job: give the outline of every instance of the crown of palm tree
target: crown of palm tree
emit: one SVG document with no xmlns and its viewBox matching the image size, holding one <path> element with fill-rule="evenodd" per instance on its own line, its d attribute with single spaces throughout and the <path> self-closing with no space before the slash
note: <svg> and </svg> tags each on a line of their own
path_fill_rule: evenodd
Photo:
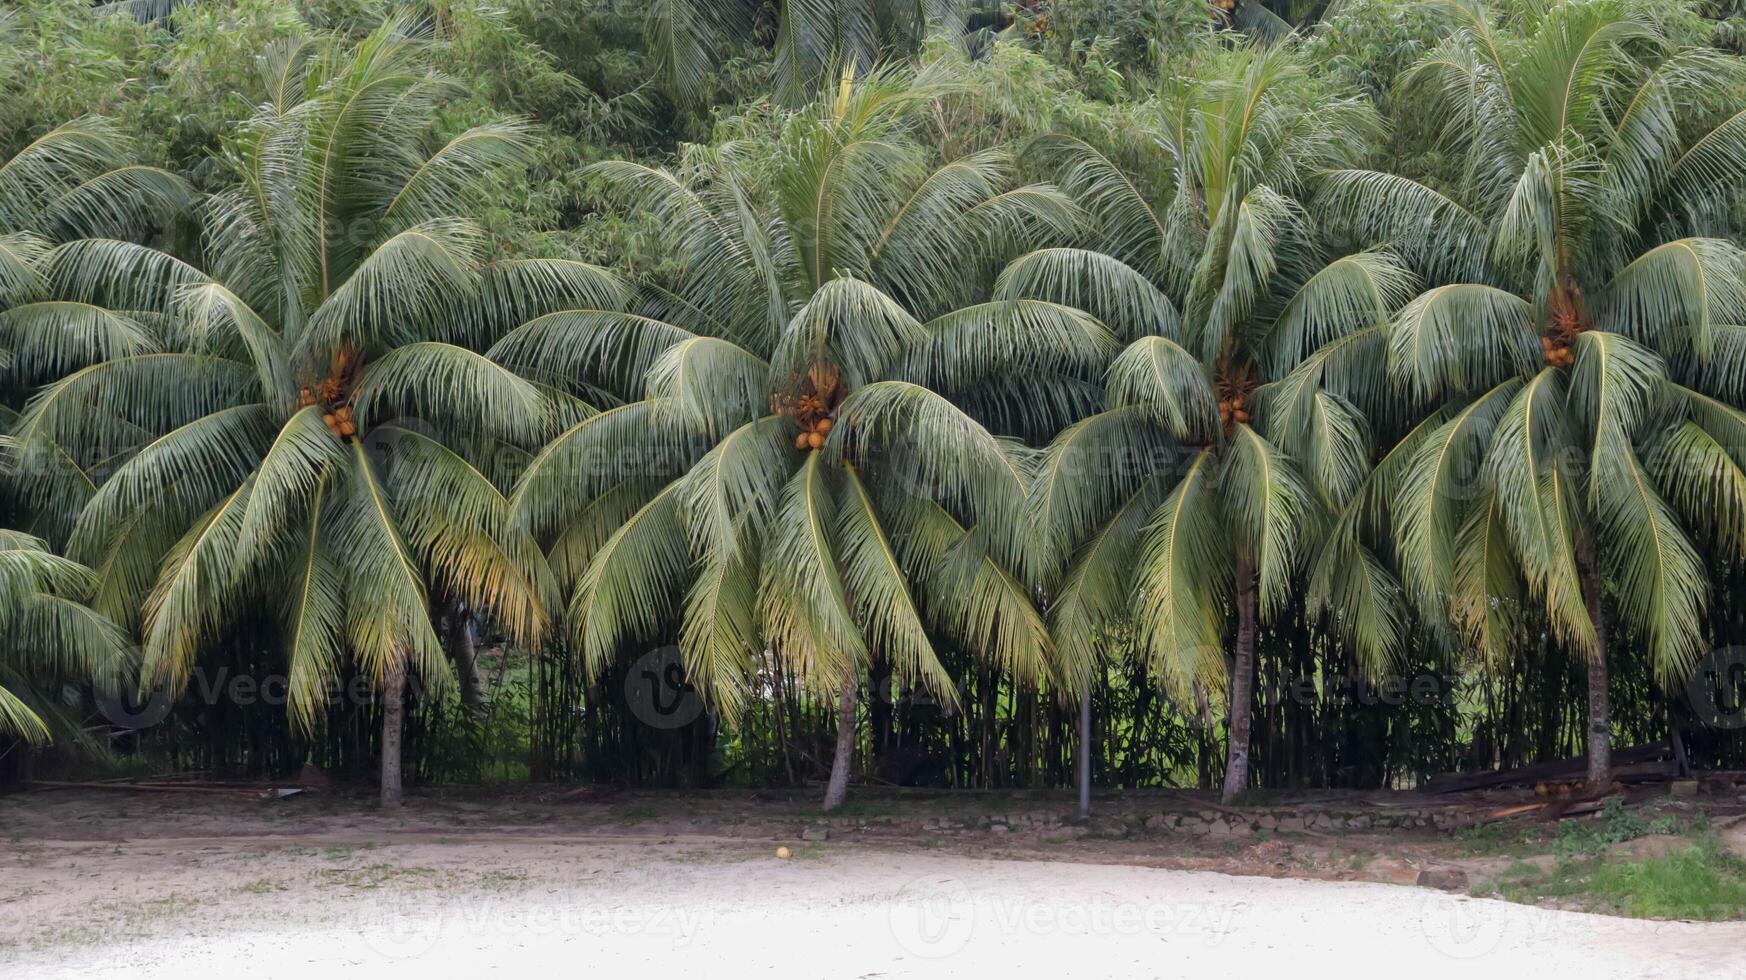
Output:
<svg viewBox="0 0 1746 980">
<path fill-rule="evenodd" d="M 957 696 L 932 644 L 939 634 L 1030 680 L 1048 676 L 1051 645 L 1026 580 L 1029 567 L 1017 525 L 1031 465 L 1023 445 L 996 435 L 1106 356 L 1111 339 L 1095 318 L 1061 304 L 1029 299 L 990 300 L 989 285 L 1002 259 L 1072 222 L 1072 209 L 1051 187 L 1017 184 L 1007 155 L 992 151 L 933 167 L 907 130 L 911 108 L 935 89 L 887 72 L 857 82 L 845 73 L 833 97 L 790 119 L 774 146 L 733 144 L 692 156 L 679 174 L 625 162 L 596 167 L 620 197 L 661 216 L 683 270 L 674 282 L 645 284 L 622 308 L 561 310 L 528 322 L 497 342 L 489 356 L 536 380 L 600 400 L 604 410 L 561 433 L 529 464 L 511 504 L 550 551 L 552 567 L 568 592 L 571 624 L 590 670 L 608 662 L 624 640 L 651 638 L 674 618 L 688 673 L 729 714 L 741 704 L 756 654 L 768 646 L 795 666 L 815 692 L 832 692 L 873 655 L 888 657 L 901 676 L 948 700 Z M 1014 373 L 1035 383 L 1027 393 L 1007 383 Z"/>
<path fill-rule="evenodd" d="M 1399 258 L 1386 251 L 1334 254 L 1303 198 L 1315 173 L 1347 164 L 1375 123 L 1361 101 L 1329 97 L 1308 82 L 1290 50 L 1278 49 L 1235 51 L 1214 59 L 1203 76 L 1175 87 L 1151 107 L 1160 158 L 1112 153 L 1077 140 L 1051 140 L 1046 150 L 1062 159 L 1064 188 L 1098 218 L 1091 249 L 1044 250 L 1013 263 L 1003 282 L 1012 295 L 1043 295 L 1093 311 L 1130 343 L 1109 365 L 1102 403 L 1055 438 L 1031 493 L 1031 512 L 1046 536 L 1051 568 L 1053 629 L 1069 668 L 1083 677 L 1097 664 L 1096 639 L 1113 626 L 1134 621 L 1142 654 L 1177 693 L 1220 693 L 1225 683 L 1224 637 L 1230 610 L 1247 606 L 1263 620 L 1282 609 L 1326 519 L 1352 509 L 1370 472 L 1370 435 L 1365 404 L 1317 387 L 1317 366 L 1345 336 L 1379 325 L 1412 281 Z M 1386 585 L 1375 558 L 1361 549 L 1339 564 L 1321 556 L 1316 565 L 1364 576 L 1351 594 L 1330 595 L 1329 611 L 1345 620 L 1367 666 L 1379 670 L 1393 651 L 1392 609 L 1366 606 Z"/>
<path fill-rule="evenodd" d="M 487 265 L 483 231 L 456 216 L 490 174 L 524 157 L 529 135 L 514 123 L 481 126 L 441 143 L 434 141 L 436 112 L 453 85 L 427 69 L 422 44 L 393 21 L 352 47 L 317 40 L 275 50 L 264 60 L 271 94 L 227 154 L 238 184 L 207 202 L 204 215 L 209 272 L 146 247 L 108 239 L 79 239 L 45 251 L 36 262 L 57 299 L 89 310 L 88 318 L 44 315 L 29 325 L 30 365 L 60 375 L 31 398 L 13 432 L 20 451 L 51 463 L 27 468 L 38 486 L 71 470 L 85 485 L 68 548 L 97 574 L 94 606 L 119 622 L 140 623 L 148 679 L 184 685 L 198 651 L 246 606 L 278 611 L 294 718 L 307 726 L 320 714 L 330 683 L 348 655 L 373 677 L 410 665 L 439 687 L 448 673 L 426 607 L 432 589 L 494 613 L 514 637 L 530 641 L 543 626 L 547 576 L 536 547 L 508 525 L 506 500 L 491 480 L 518 445 L 535 446 L 569 412 L 567 400 L 510 374 L 466 346 L 547 303 L 595 297 L 613 287 L 603 272 L 576 262 L 510 261 Z"/>
<path fill-rule="evenodd" d="M 1678 49 L 1636 7 L 1599 0 L 1531 12 L 1507 37 L 1482 6 L 1459 6 L 1465 25 L 1401 80 L 1435 101 L 1449 147 L 1459 155 L 1461 179 L 1447 194 L 1399 177 L 1352 169 L 1323 177 L 1323 203 L 1346 214 L 1357 233 L 1388 240 L 1433 283 L 1381 326 L 1343 338 L 1319 381 L 1334 393 L 1402 391 L 1420 419 L 1378 468 L 1374 502 L 1391 513 L 1398 561 L 1408 590 L 1433 623 L 1450 617 L 1481 653 L 1501 657 L 1519 640 L 1524 597 L 1542 606 L 1555 634 L 1574 651 L 1597 654 L 1596 627 L 1583 599 L 1580 567 L 1591 550 L 1617 589 L 1618 612 L 1644 639 L 1662 680 L 1681 678 L 1701 648 L 1700 619 L 1708 583 L 1688 531 L 1701 530 L 1732 554 L 1743 548 L 1742 465 L 1739 322 L 1746 319 L 1746 254 L 1729 241 L 1705 236 L 1746 173 L 1746 111 L 1715 117 L 1696 95 L 1739 64 L 1708 51 Z"/>
</svg>

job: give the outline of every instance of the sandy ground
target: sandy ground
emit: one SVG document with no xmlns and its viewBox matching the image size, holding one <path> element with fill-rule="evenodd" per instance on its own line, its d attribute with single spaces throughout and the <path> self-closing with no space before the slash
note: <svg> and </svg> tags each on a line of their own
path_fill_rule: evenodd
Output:
<svg viewBox="0 0 1746 980">
<path fill-rule="evenodd" d="M 368 826 L 307 833 L 94 839 L 32 835 L 0 840 L 0 978 L 387 977 L 531 976 L 533 970 L 634 977 L 1213 977 L 1439 977 L 1746 978 L 1746 925 L 1645 922 L 1535 908 L 1382 884 L 1276 879 L 1066 861 L 1013 861 L 834 841 L 794 844 L 792 859 L 779 860 L 771 842 L 692 834 L 541 833 L 467 828 L 450 838 L 426 831 L 399 834 Z"/>
</svg>

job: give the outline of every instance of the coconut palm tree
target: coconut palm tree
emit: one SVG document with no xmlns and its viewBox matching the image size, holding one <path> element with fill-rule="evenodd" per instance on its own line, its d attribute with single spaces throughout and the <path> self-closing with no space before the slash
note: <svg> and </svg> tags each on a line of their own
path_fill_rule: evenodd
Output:
<svg viewBox="0 0 1746 980">
<path fill-rule="evenodd" d="M 1371 134 L 1374 122 L 1364 103 L 1319 89 L 1287 48 L 1226 52 L 1145 110 L 1145 145 L 1100 147 L 1078 139 L 1052 139 L 1040 149 L 1058 165 L 1062 186 L 1098 219 L 1085 248 L 1040 250 L 1005 269 L 997 296 L 1041 296 L 1088 309 L 1128 344 L 1109 364 L 1100 403 L 1053 440 L 1030 495 L 1031 514 L 1046 536 L 1051 623 L 1067 671 L 1081 684 L 1097 662 L 1096 639 L 1129 622 L 1137 625 L 1137 646 L 1175 696 L 1193 705 L 1228 691 L 1228 753 L 1223 794 L 1227 801 L 1247 787 L 1256 629 L 1288 605 L 1328 518 L 1349 508 L 1369 474 L 1371 406 L 1320 390 L 1305 379 L 1326 340 L 1378 323 L 1411 281 L 1398 258 L 1382 250 L 1340 255 L 1326 245 L 1322 228 L 1301 201 L 1315 173 L 1352 162 Z M 1332 606 L 1346 620 L 1366 667 L 1383 670 L 1394 648 L 1372 611 L 1357 604 L 1384 584 L 1373 576 Z"/>
<path fill-rule="evenodd" d="M 768 16 L 776 25 L 772 82 L 777 99 L 796 107 L 834 82 L 833 66 L 848 63 L 864 73 L 886 58 L 912 56 L 928 36 L 956 37 L 963 34 L 966 14 L 959 0 L 851 0 L 823 3 L 812 0 L 780 0 L 772 5 L 755 0 L 708 3 L 697 0 L 658 0 L 649 8 L 644 31 L 666 89 L 681 103 L 695 104 L 703 98 L 706 79 L 729 41 L 752 36 L 755 23 Z"/>
<path fill-rule="evenodd" d="M 29 690 L 45 687 L 44 681 L 57 679 L 111 681 L 123 676 L 129 666 L 130 645 L 125 632 L 84 605 L 96 582 L 90 570 L 50 552 L 42 540 L 12 530 L 0 530 L 0 735 L 21 738 L 34 745 L 48 741 L 51 732 L 38 710 L 33 710 Z"/>
<path fill-rule="evenodd" d="M 1558 642 L 1588 663 L 1588 776 L 1592 786 L 1610 780 L 1607 640 L 1616 620 L 1633 632 L 1663 685 L 1680 684 L 1701 649 L 1708 579 L 1691 536 L 1700 532 L 1729 553 L 1740 554 L 1743 504 L 1740 322 L 1746 319 L 1746 252 L 1717 235 L 1728 203 L 1746 177 L 1746 111 L 1711 108 L 1705 94 L 1720 81 L 1741 76 L 1741 63 L 1712 51 L 1680 49 L 1659 31 L 1649 8 L 1600 0 L 1518 11 L 1510 24 L 1480 5 L 1459 6 L 1462 26 L 1402 79 L 1402 87 L 1422 94 L 1458 163 L 1458 178 L 1445 192 L 1395 176 L 1359 171 L 1332 172 L 1323 180 L 1323 203 L 1348 215 L 1356 234 L 1393 243 L 1432 283 L 1383 326 L 1344 342 L 1370 359 L 1344 359 L 1331 390 L 1394 387 L 1422 419 L 1383 466 L 1399 564 L 1408 592 L 1430 620 L 1452 622 L 1474 649 L 1498 663 L 1526 640 L 1523 614 L 1531 603 Z"/>
<path fill-rule="evenodd" d="M 514 638 L 529 641 L 541 630 L 547 576 L 536 548 L 507 524 L 507 502 L 492 479 L 507 444 L 534 444 L 568 416 L 565 400 L 507 372 L 467 347 L 500 317 L 515 323 L 548 301 L 592 300 L 611 285 L 602 272 L 576 262 L 487 262 L 485 233 L 458 216 L 491 177 L 526 154 L 529 135 L 514 124 L 489 124 L 436 140 L 437 114 L 456 86 L 427 69 L 423 45 L 392 21 L 353 46 L 313 41 L 266 55 L 272 97 L 241 130 L 226 160 L 235 184 L 205 204 L 207 270 L 143 246 L 104 239 L 73 240 L 39 257 L 43 280 L 81 314 L 44 314 L 22 329 L 66 371 L 32 396 L 14 430 L 21 452 L 55 462 L 35 472 L 63 472 L 68 463 L 89 486 L 68 546 L 98 576 L 94 607 L 143 635 L 145 681 L 183 689 L 199 654 L 247 608 L 277 612 L 293 719 L 306 730 L 320 719 L 337 675 L 350 661 L 383 692 L 382 802 L 398 804 L 402 691 L 409 671 L 439 692 L 449 674 L 428 608 L 432 595 L 492 613 Z"/>
<path fill-rule="evenodd" d="M 912 112 L 938 89 L 888 72 L 856 81 L 845 72 L 832 98 L 791 116 L 773 146 L 739 142 L 691 153 L 677 172 L 621 161 L 594 170 L 628 206 L 653 209 L 672 236 L 675 277 L 645 282 L 625 306 L 557 311 L 522 325 L 491 348 L 490 356 L 533 379 L 596 401 L 603 410 L 559 434 L 527 467 L 511 504 L 541 541 L 568 596 L 569 624 L 588 672 L 599 673 L 628 641 L 651 640 L 675 619 L 685 670 L 715 710 L 732 718 L 746 701 L 766 648 L 793 668 L 809 695 L 837 700 L 839 728 L 826 808 L 842 803 L 853 755 L 856 688 L 872 657 L 883 658 L 901 680 L 951 706 L 958 695 L 935 650 L 944 638 L 1029 682 L 1049 676 L 1050 642 L 1027 579 L 1027 549 L 1016 530 L 1029 477 L 1029 452 L 997 432 L 1039 412 L 1109 351 L 1109 334 L 1093 317 L 1060 304 L 1022 299 L 991 303 L 986 290 L 1001 260 L 1073 220 L 1072 211 L 1051 187 L 1017 184 L 1009 156 L 993 151 L 935 165 L 911 135 Z"/>
</svg>

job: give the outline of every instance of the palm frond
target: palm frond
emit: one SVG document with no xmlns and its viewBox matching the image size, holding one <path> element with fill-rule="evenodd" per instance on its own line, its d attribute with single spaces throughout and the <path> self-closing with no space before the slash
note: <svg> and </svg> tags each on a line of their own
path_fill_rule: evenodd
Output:
<svg viewBox="0 0 1746 980">
<path fill-rule="evenodd" d="M 1167 338 L 1154 336 L 1137 339 L 1110 364 L 1107 380 L 1109 404 L 1113 407 L 1132 407 L 1176 438 L 1188 444 L 1209 441 L 1217 426 L 1216 398 L 1204 367 L 1192 354 Z"/>
<path fill-rule="evenodd" d="M 1133 490 L 1101 527 L 1097 527 L 1074 556 L 1049 608 L 1049 624 L 1055 641 L 1062 684 L 1067 691 L 1081 691 L 1108 656 L 1100 639 L 1132 617 L 1135 606 L 1134 581 L 1131 573 L 1137 562 L 1144 530 L 1171 485 L 1164 475 L 1152 476 Z"/>
<path fill-rule="evenodd" d="M 979 525 L 992 529 L 1012 527 L 1022 513 L 1031 475 L 1031 454 L 1024 447 L 999 439 L 939 393 L 909 382 L 881 381 L 856 391 L 838 409 L 838 424 L 829 432 L 826 454 L 860 458 L 883 447 L 901 449 L 885 459 L 885 479 L 902 479 L 915 494 L 940 502 L 972 509 Z M 1026 578 L 1036 571 L 1034 545 L 1025 535 L 1001 535 L 1002 557 Z"/>
<path fill-rule="evenodd" d="M 1181 341 L 1181 316 L 1167 295 L 1137 270 L 1114 257 L 1098 251 L 1075 248 L 1046 248 L 1027 253 L 1003 267 L 992 292 L 999 300 L 1039 299 L 1083 310 L 1095 316 L 1125 341 L 1153 335 Z"/>
<path fill-rule="evenodd" d="M 1176 444 L 1137 410 L 1129 406 L 1086 416 L 1062 431 L 1049 446 L 1028 491 L 1026 524 L 1038 528 L 1051 575 L 1068 562 L 1075 550 L 1116 511 L 1124 507 L 1139 487 L 1153 479 L 1162 461 L 1167 461 Z"/>
<path fill-rule="evenodd" d="M 1665 499 L 1680 511 L 1688 527 L 1725 555 L 1746 554 L 1746 435 L 1746 412 L 1694 392 L 1684 392 L 1692 417 L 1666 431 L 1646 456 L 1647 468 Z"/>
<path fill-rule="evenodd" d="M 1649 660 L 1660 684 L 1677 684 L 1687 678 L 1705 648 L 1702 621 L 1710 590 L 1708 574 L 1670 507 L 1652 483 L 1629 440 L 1622 435 L 1604 434 L 1594 456 L 1593 512 L 1603 565 L 1610 579 L 1617 584 L 1616 601 L 1622 620 L 1641 631 L 1647 641 Z"/>
<path fill-rule="evenodd" d="M 736 428 L 691 467 L 679 481 L 681 503 L 691 537 L 693 553 L 714 559 L 731 557 L 760 540 L 780 505 L 782 492 L 794 463 L 793 430 L 787 419 L 771 414 Z"/>
<path fill-rule="evenodd" d="M 1307 544 L 1315 536 L 1322 514 L 1318 502 L 1288 457 L 1247 424 L 1236 425 L 1221 476 L 1224 514 L 1230 522 L 1240 549 L 1248 555 L 1259 576 L 1259 611 L 1264 621 L 1274 616 L 1286 603 Z"/>
<path fill-rule="evenodd" d="M 1301 285 L 1274 319 L 1264 345 L 1270 372 L 1278 377 L 1295 369 L 1304 359 L 1333 341 L 1370 327 L 1381 325 L 1409 299 L 1415 279 L 1395 255 L 1381 249 L 1345 255 L 1325 265 Z"/>
<path fill-rule="evenodd" d="M 833 530 L 845 587 L 871 654 L 888 658 L 900 679 L 920 686 L 949 710 L 956 708 L 959 698 L 951 677 L 937 656 L 911 592 L 911 587 L 870 491 L 853 465 L 847 465 Z"/>
<path fill-rule="evenodd" d="M 787 482 L 763 557 L 759 597 L 764 633 L 775 650 L 792 664 L 810 690 L 822 696 L 837 692 L 847 672 L 859 672 L 867 665 L 867 642 L 855 619 L 840 571 L 841 563 L 834 538 L 838 521 L 837 495 L 821 453 L 813 452 Z"/>
<path fill-rule="evenodd" d="M 1360 540 L 1360 526 L 1363 510 L 1354 502 L 1338 513 L 1312 562 L 1305 599 L 1309 610 L 1320 615 L 1324 624 L 1354 650 L 1358 662 L 1369 677 L 1382 677 L 1398 667 L 1403 650 L 1403 635 L 1410 620 L 1403 587 L 1385 563 Z"/>
<path fill-rule="evenodd" d="M 883 375 L 890 364 L 929 338 L 929 330 L 892 298 L 865 281 L 843 276 L 822 284 L 789 323 L 778 342 L 772 362 L 772 377 L 779 385 L 789 378 L 795 385 L 815 363 L 828 363 L 838 370 L 850 390 L 867 385 Z"/>
<path fill-rule="evenodd" d="M 238 534 L 237 550 L 243 561 L 253 561 L 265 554 L 268 547 L 281 538 L 295 534 L 303 545 L 308 545 L 306 510 L 314 504 L 318 491 L 328 476 L 350 465 L 350 456 L 344 444 L 322 420 L 323 408 L 313 405 L 300 409 L 284 422 L 253 469 L 253 484 Z"/>
<path fill-rule="evenodd" d="M 204 638 L 218 633 L 235 611 L 240 573 L 237 561 L 239 535 L 252 481 L 246 481 L 198 521 L 174 546 L 166 557 L 141 615 L 144 650 L 141 686 L 162 685 L 171 692 L 180 692 L 186 685 Z"/>
<path fill-rule="evenodd" d="M 673 612 L 691 561 L 675 483 L 670 483 L 624 522 L 595 554 L 570 599 L 568 614 L 570 627 L 580 646 L 580 660 L 592 677 L 609 664 L 623 641 L 651 639 L 662 622 Z"/>
<path fill-rule="evenodd" d="M 1511 378 L 1449 413 L 1446 419 L 1433 415 L 1432 426 L 1404 460 L 1397 487 L 1390 495 L 1402 579 L 1421 609 L 1434 613 L 1430 618 L 1436 620 L 1447 607 L 1455 573 L 1458 540 L 1470 505 L 1484 496 L 1484 456 L 1500 420 L 1523 385 L 1519 379 Z"/>
<path fill-rule="evenodd" d="M 398 229 L 465 212 L 472 203 L 469 198 L 483 191 L 490 178 L 510 168 L 525 165 L 532 157 L 537 144 L 531 126 L 518 121 L 499 121 L 472 127 L 456 136 L 409 172 L 383 210 L 384 221 L 389 227 Z"/>
<path fill-rule="evenodd" d="M 1488 493 L 1475 502 L 1455 540 L 1455 561 L 1450 583 L 1449 616 L 1485 661 L 1494 666 L 1503 665 L 1524 643 L 1525 598 L 1523 594 L 1519 560 L 1514 552 L 1497 497 Z"/>
<path fill-rule="evenodd" d="M 351 442 L 352 465 L 342 484 L 325 542 L 345 578 L 347 644 L 362 671 L 379 684 L 395 670 L 416 671 L 432 693 L 439 695 L 451 684 L 451 670 L 430 620 L 427 583 L 417 558 L 402 532 L 401 521 L 390 491 L 361 443 Z"/>
<path fill-rule="evenodd" d="M 245 357 L 254 364 L 263 400 L 276 407 L 290 405 L 295 395 L 290 366 L 290 354 L 279 334 L 230 290 L 217 283 L 204 283 L 184 287 L 177 293 L 175 318 L 179 328 L 190 334 L 192 351 L 199 353 L 212 353 L 241 360 Z"/>
<path fill-rule="evenodd" d="M 1408 303 L 1395 317 L 1389 336 L 1389 372 L 1421 402 L 1457 392 L 1477 390 L 1496 385 L 1505 378 L 1530 373 L 1537 358 L 1532 307 L 1519 297 L 1491 286 L 1467 283 L 1435 287 Z"/>
<path fill-rule="evenodd" d="M 904 569 L 918 585 L 915 595 L 932 626 L 1003 673 L 1009 673 L 1025 684 L 1039 685 L 1059 680 L 1053 641 L 1044 618 L 1035 603 L 1035 593 L 1009 571 L 986 546 L 986 538 L 965 527 L 937 503 L 918 497 L 893 500 L 885 513 Z"/>
<path fill-rule="evenodd" d="M 355 412 L 361 420 L 414 419 L 448 427 L 476 429 L 511 442 L 531 444 L 548 432 L 552 407 L 539 387 L 485 356 L 462 347 L 434 342 L 404 343 L 367 366 L 354 391 Z"/>
<path fill-rule="evenodd" d="M 1575 434 L 1565 408 L 1566 399 L 1559 373 L 1549 367 L 1522 385 L 1496 423 L 1486 460 L 1485 478 L 1492 491 L 1531 592 L 1543 604 L 1554 633 L 1573 651 L 1585 657 L 1597 654 L 1596 628 L 1584 604 L 1576 553 L 1582 535 L 1593 532 L 1583 526 L 1580 485 L 1582 474 L 1569 471 Z"/>
<path fill-rule="evenodd" d="M 1073 307 L 1037 300 L 996 301 L 955 310 L 923 325 L 930 339 L 912 349 L 885 373 L 891 379 L 910 381 L 939 390 L 964 389 L 984 380 L 1006 375 L 1039 376 L 1058 374 L 1090 374 L 1104 364 L 1116 348 L 1116 340 L 1099 320 Z"/>
<path fill-rule="evenodd" d="M 485 356 L 524 375 L 565 390 L 573 390 L 577 382 L 593 385 L 629 399 L 642 396 L 648 371 L 665 350 L 699 335 L 674 324 L 635 314 L 603 309 L 566 309 L 544 314 L 516 327 L 491 346 Z"/>
<path fill-rule="evenodd" d="M 548 626 L 548 610 L 557 604 L 557 586 L 533 538 L 511 522 L 508 502 L 488 478 L 450 448 L 422 433 L 400 426 L 384 426 L 371 433 L 372 450 L 388 461 L 383 468 L 383 486 L 391 494 L 401 535 L 421 566 L 430 569 L 429 579 L 440 590 L 491 616 L 517 645 L 535 646 Z"/>
<path fill-rule="evenodd" d="M 448 217 L 424 221 L 396 234 L 373 249 L 343 283 L 337 285 L 310 317 L 307 335 L 300 340 L 303 351 L 330 350 L 344 345 L 365 346 L 417 339 L 419 328 L 447 322 L 455 315 L 454 296 L 470 294 L 478 285 L 485 242 L 481 230 L 469 222 Z"/>
<path fill-rule="evenodd" d="M 694 337 L 674 343 L 652 361 L 645 378 L 644 396 L 675 423 L 714 438 L 752 420 L 768 409 L 771 388 L 770 365 L 763 359 L 726 339 L 710 337 Z"/>
<path fill-rule="evenodd" d="M 511 513 L 538 539 L 547 540 L 567 524 L 568 519 L 601 494 L 629 479 L 679 476 L 706 448 L 667 430 L 651 402 L 634 402 L 583 419 L 555 437 L 527 464 L 510 498 Z"/>
<path fill-rule="evenodd" d="M 1149 662 L 1173 694 L 1189 697 L 1196 684 L 1213 691 L 1223 689 L 1224 663 L 1221 638 L 1225 616 L 1224 602 L 1230 591 L 1232 553 L 1222 527 L 1225 517 L 1216 485 L 1218 464 L 1211 452 L 1201 452 L 1189 465 L 1186 472 L 1153 514 L 1144 530 L 1136 573 L 1139 640 Z"/>
<path fill-rule="evenodd" d="M 1419 271 L 1437 281 L 1475 280 L 1484 275 L 1492 248 L 1492 238 L 1488 223 L 1453 199 L 1421 183 L 1398 175 L 1366 170 L 1327 171 L 1316 178 L 1313 208 L 1368 247 L 1386 246 L 1401 255 Z"/>
<path fill-rule="evenodd" d="M 17 305 L 0 311 L 0 347 L 9 353 L 11 370 L 26 384 L 60 376 L 98 362 L 161 350 L 160 339 L 152 329 L 132 317 L 87 303 L 47 300 Z"/>
<path fill-rule="evenodd" d="M 272 415 L 261 405 L 243 405 L 214 412 L 168 432 L 139 450 L 104 481 L 80 513 L 78 528 L 69 546 L 75 554 L 98 554 L 135 513 L 146 508 L 161 508 L 190 518 L 206 511 L 250 477 L 272 437 Z"/>
<path fill-rule="evenodd" d="M 289 579 L 282 603 L 288 678 L 287 709 L 294 725 L 303 731 L 312 731 L 327 707 L 327 695 L 340 673 L 345 637 L 346 616 L 345 583 L 342 570 L 324 545 L 324 521 L 327 516 L 325 479 L 317 478 L 307 510 L 307 523 L 301 526 L 289 570 Z"/>
<path fill-rule="evenodd" d="M 1666 353 L 1688 345 L 1706 355 L 1711 347 L 1713 325 L 1746 322 L 1746 250 L 1721 239 L 1688 238 L 1672 241 L 1650 250 L 1623 268 L 1605 285 L 1598 302 L 1597 319 L 1611 329 Z"/>
</svg>

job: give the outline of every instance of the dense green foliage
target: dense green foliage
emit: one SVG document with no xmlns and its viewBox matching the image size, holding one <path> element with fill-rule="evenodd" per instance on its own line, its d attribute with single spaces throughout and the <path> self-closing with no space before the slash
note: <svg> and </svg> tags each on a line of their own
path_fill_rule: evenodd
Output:
<svg viewBox="0 0 1746 980">
<path fill-rule="evenodd" d="M 1515 763 L 1678 734 L 1698 762 L 1739 761 L 1746 745 L 1701 690 L 1719 650 L 1746 639 L 1738 581 L 1746 547 L 1746 81 L 1740 9 L 1631 0 L 1216 5 L 1059 0 L 1009 9 L 952 4 L 657 3 L 646 12 L 533 0 L 24 1 L 0 13 L 1 525 L 0 739 L 63 743 L 160 764 L 285 771 L 309 761 L 363 775 L 383 743 L 421 779 L 558 777 L 767 784 L 848 772 L 911 785 L 1065 784 L 1078 699 L 1094 703 L 1094 778 L 1115 785 L 1404 785 L 1435 771 Z M 673 724 L 649 715 L 648 684 L 697 706 Z"/>
</svg>

